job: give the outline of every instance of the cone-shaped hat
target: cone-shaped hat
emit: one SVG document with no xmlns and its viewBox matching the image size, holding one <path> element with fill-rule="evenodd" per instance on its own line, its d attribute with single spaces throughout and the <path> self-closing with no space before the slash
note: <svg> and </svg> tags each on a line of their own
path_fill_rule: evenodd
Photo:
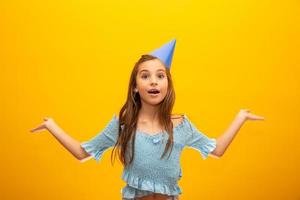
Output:
<svg viewBox="0 0 300 200">
<path fill-rule="evenodd" d="M 164 63 L 167 68 L 170 68 L 171 66 L 174 50 L 176 42 L 176 39 L 174 39 L 169 42 L 165 44 L 157 49 L 156 49 L 150 53 L 149 54 L 158 58 L 159 59 Z"/>
</svg>

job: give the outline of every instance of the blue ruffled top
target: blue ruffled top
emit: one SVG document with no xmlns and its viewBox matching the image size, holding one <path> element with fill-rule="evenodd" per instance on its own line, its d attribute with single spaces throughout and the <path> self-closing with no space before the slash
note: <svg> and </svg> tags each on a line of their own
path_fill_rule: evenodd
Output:
<svg viewBox="0 0 300 200">
<path fill-rule="evenodd" d="M 181 189 L 178 185 L 178 181 L 182 177 L 182 173 L 180 165 L 180 156 L 184 147 L 189 147 L 199 151 L 204 159 L 208 158 L 209 153 L 213 151 L 216 147 L 216 139 L 208 137 L 197 129 L 187 116 L 184 114 L 183 121 L 173 129 L 173 139 L 174 145 L 169 158 L 169 150 L 163 159 L 160 158 L 164 151 L 168 138 L 168 134 L 164 131 L 151 135 L 137 129 L 136 133 L 134 159 L 132 163 L 123 169 L 123 172 L 121 178 L 127 183 L 125 187 L 121 189 L 122 197 L 125 199 L 132 199 L 148 195 L 152 193 L 159 193 L 167 195 L 178 195 L 182 193 Z M 103 154 L 108 148 L 113 147 L 117 140 L 118 136 L 118 126 L 119 120 L 114 113 L 114 116 L 102 131 L 88 141 L 81 142 L 81 147 L 87 151 L 98 163 Z"/>
</svg>

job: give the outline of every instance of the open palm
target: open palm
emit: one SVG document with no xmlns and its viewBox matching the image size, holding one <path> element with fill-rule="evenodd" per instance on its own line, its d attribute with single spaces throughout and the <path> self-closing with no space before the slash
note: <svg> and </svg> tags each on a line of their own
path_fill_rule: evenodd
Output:
<svg viewBox="0 0 300 200">
<path fill-rule="evenodd" d="M 249 109 L 241 109 L 238 114 L 238 116 L 248 120 L 264 120 L 265 118 L 261 116 L 256 115 L 252 113 L 251 114 Z"/>
<path fill-rule="evenodd" d="M 36 133 L 41 132 L 48 129 L 47 126 L 48 128 L 49 124 L 54 122 L 55 121 L 51 118 L 45 117 L 43 120 L 45 121 L 40 125 L 35 128 L 30 130 L 32 133 Z"/>
</svg>

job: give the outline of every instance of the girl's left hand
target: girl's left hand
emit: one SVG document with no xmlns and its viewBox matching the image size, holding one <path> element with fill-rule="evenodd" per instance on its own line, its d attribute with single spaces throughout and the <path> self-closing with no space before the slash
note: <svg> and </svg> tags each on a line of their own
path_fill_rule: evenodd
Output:
<svg viewBox="0 0 300 200">
<path fill-rule="evenodd" d="M 248 109 L 241 109 L 237 115 L 237 117 L 241 118 L 245 120 L 263 120 L 266 118 L 259 116 L 256 115 L 249 112 L 251 111 Z"/>
</svg>

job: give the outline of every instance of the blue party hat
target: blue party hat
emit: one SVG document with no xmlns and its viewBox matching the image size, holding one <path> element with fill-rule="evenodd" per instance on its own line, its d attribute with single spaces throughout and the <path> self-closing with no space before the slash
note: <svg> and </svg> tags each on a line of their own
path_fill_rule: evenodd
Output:
<svg viewBox="0 0 300 200">
<path fill-rule="evenodd" d="M 176 39 L 174 39 L 169 42 L 160 47 L 161 48 L 156 49 L 150 53 L 149 54 L 156 57 L 162 61 L 168 69 L 169 67 L 170 69 L 173 56 L 175 46 L 176 42 Z"/>
</svg>

